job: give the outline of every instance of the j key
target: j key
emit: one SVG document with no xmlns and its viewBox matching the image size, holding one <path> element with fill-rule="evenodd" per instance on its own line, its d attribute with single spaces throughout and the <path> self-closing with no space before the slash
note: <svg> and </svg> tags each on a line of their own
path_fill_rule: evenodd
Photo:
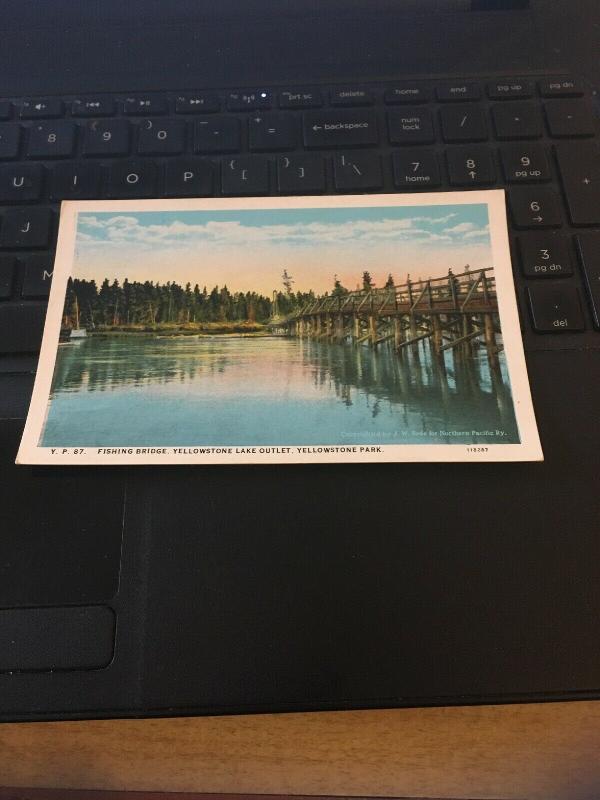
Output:
<svg viewBox="0 0 600 800">
<path fill-rule="evenodd" d="M 113 120 L 95 120 L 89 123 L 86 128 L 83 149 L 83 156 L 124 156 L 129 154 L 130 134 L 130 124 L 128 120 L 120 119 Z"/>
<path fill-rule="evenodd" d="M 265 158 L 257 156 L 249 156 L 241 158 L 233 158 L 224 160 L 222 167 L 222 193 L 227 196 L 248 195 L 256 195 L 267 194 L 269 190 L 269 167 L 268 162 Z"/>
<path fill-rule="evenodd" d="M 551 174 L 547 156 L 544 147 L 539 144 L 516 144 L 514 145 L 506 145 L 501 148 L 500 153 L 504 175 L 507 182 L 512 183 L 537 182 L 550 180 Z"/>
<path fill-rule="evenodd" d="M 22 297 L 28 299 L 47 298 L 49 294 L 53 271 L 53 256 L 45 254 L 30 254 L 20 258 L 24 268 L 24 273 L 22 289 Z"/>
<path fill-rule="evenodd" d="M 116 113 L 116 104 L 113 98 L 99 98 L 93 97 L 91 98 L 78 98 L 73 101 L 71 105 L 71 115 L 74 117 L 85 117 L 112 116 Z"/>
<path fill-rule="evenodd" d="M 8 354 L 34 352 L 39 350 L 41 342 L 47 303 L 12 303 L 0 307 L 0 353 Z"/>
<path fill-rule="evenodd" d="M 185 122 L 181 120 L 146 119 L 141 121 L 139 128 L 138 145 L 137 150 L 140 155 L 164 155 L 181 154 L 185 148 Z"/>
<path fill-rule="evenodd" d="M 368 153 L 337 154 L 334 159 L 334 178 L 335 186 L 338 191 L 348 191 L 374 189 L 381 188 L 382 182 L 381 160 L 379 155 Z"/>
<path fill-rule="evenodd" d="M 293 90 L 279 92 L 279 107 L 283 109 L 302 108 L 320 108 L 323 104 L 323 99 L 320 92 L 312 89 L 307 89 L 303 90 Z"/>
<path fill-rule="evenodd" d="M 29 209 L 11 209 L 6 211 L 0 233 L 0 248 L 35 248 L 48 247 L 50 238 L 52 225 L 52 210 L 45 208 L 33 208 Z"/>
<path fill-rule="evenodd" d="M 249 92 L 230 92 L 226 99 L 227 109 L 231 111 L 245 111 L 269 109 L 272 105 L 272 96 L 270 92 L 263 90 L 257 90 Z"/>
<path fill-rule="evenodd" d="M 434 139 L 433 121 L 430 111 L 423 108 L 406 107 L 401 110 L 387 112 L 389 140 L 393 144 L 424 144 L 433 143 Z"/>
<path fill-rule="evenodd" d="M 514 223 L 517 228 L 537 228 L 560 227 L 562 223 L 558 197 L 552 189 L 544 187 L 542 188 L 520 188 L 511 190 L 509 200 Z"/>
<path fill-rule="evenodd" d="M 110 169 L 105 194 L 109 198 L 135 198 L 156 196 L 157 192 L 158 172 L 157 166 L 153 162 L 145 161 L 141 162 L 130 161 L 114 163 Z"/>
<path fill-rule="evenodd" d="M 198 120 L 195 124 L 195 151 L 199 153 L 235 153 L 241 149 L 241 127 L 238 119 L 229 117 L 213 117 L 213 118 Z"/>
<path fill-rule="evenodd" d="M 42 194 L 44 173 L 43 166 L 36 164 L 18 164 L 20 165 L 0 167 L 0 201 L 17 203 L 41 199 Z"/>
<path fill-rule="evenodd" d="M 64 112 L 64 104 L 60 99 L 52 98 L 32 98 L 24 101 L 21 107 L 20 116 L 23 119 L 54 118 L 63 116 Z"/>
<path fill-rule="evenodd" d="M 168 161 L 165 168 L 165 197 L 186 197 L 209 196 L 214 193 L 214 168 L 210 162 L 192 158 L 187 159 L 183 158 Z"/>
<path fill-rule="evenodd" d="M 430 93 L 427 88 L 416 84 L 401 84 L 387 89 L 384 94 L 384 102 L 387 104 L 407 104 L 427 102 L 430 98 Z"/>
<path fill-rule="evenodd" d="M 584 329 L 584 322 L 578 290 L 574 286 L 561 286 L 539 285 L 527 289 L 534 329 L 538 332 L 545 333 L 580 331 Z"/>
<path fill-rule="evenodd" d="M 12 104 L 8 101 L 0 101 L 0 120 L 9 120 L 11 117 L 12 108 Z"/>
<path fill-rule="evenodd" d="M 531 278 L 553 278 L 569 276 L 573 274 L 573 259 L 567 238 L 563 234 L 550 232 L 524 234 L 518 237 L 518 245 L 522 270 L 524 275 Z"/>
<path fill-rule="evenodd" d="M 101 172 L 99 166 L 89 163 L 81 164 L 61 164 L 54 167 L 51 173 L 51 181 L 50 198 L 54 200 L 87 199 L 99 198 L 100 194 Z"/>
<path fill-rule="evenodd" d="M 162 115 L 168 113 L 168 106 L 166 98 L 161 96 L 148 96 L 144 97 L 128 97 L 123 100 L 123 110 L 125 115 L 137 116 L 150 115 Z"/>
<path fill-rule="evenodd" d="M 493 184 L 496 179 L 496 172 L 491 152 L 487 147 L 456 147 L 448 148 L 446 152 L 449 176 L 451 185 L 462 186 Z"/>
<path fill-rule="evenodd" d="M 335 110 L 327 111 L 311 111 L 303 113 L 303 132 L 305 147 L 312 148 L 348 147 L 376 145 L 378 140 L 376 116 L 373 110 L 349 109 L 340 108 Z"/>
<path fill-rule="evenodd" d="M 479 100 L 481 96 L 480 85 L 473 83 L 456 83 L 451 83 L 443 84 L 437 87 L 436 92 L 437 99 L 442 102 L 447 102 L 469 100 Z"/>
<path fill-rule="evenodd" d="M 0 124 L 0 159 L 13 159 L 18 156 L 21 134 L 21 126 L 17 124 L 8 123 L 6 124 Z"/>
<path fill-rule="evenodd" d="M 440 113 L 443 138 L 447 142 L 484 141 L 488 138 L 487 126 L 481 109 L 471 105 L 460 105 L 443 108 Z"/>
<path fill-rule="evenodd" d="M 29 129 L 29 139 L 27 147 L 27 157 L 32 158 L 63 158 L 71 156 L 75 146 L 76 126 L 71 122 L 59 120 L 52 122 L 46 122 L 34 125 Z"/>
<path fill-rule="evenodd" d="M 551 78 L 551 79 L 540 81 L 539 84 L 540 93 L 542 97 L 554 97 L 581 96 L 584 92 L 582 85 L 576 80 L 569 78 Z"/>
<path fill-rule="evenodd" d="M 249 150 L 254 151 L 266 151 L 289 150 L 294 149 L 297 143 L 296 122 L 292 117 L 278 114 L 266 114 L 249 118 Z"/>
<path fill-rule="evenodd" d="M 594 135 L 594 123 L 590 109 L 584 100 L 557 100 L 545 103 L 545 112 L 550 134 L 555 137 L 585 137 Z"/>
<path fill-rule="evenodd" d="M 576 240 L 581 266 L 589 297 L 595 328 L 600 329 L 600 232 L 585 232 L 576 236 Z"/>
<path fill-rule="evenodd" d="M 574 225 L 591 225 L 600 223 L 600 149 L 597 142 L 590 142 L 567 143 L 556 145 L 555 150 L 571 220 Z"/>
<path fill-rule="evenodd" d="M 278 191 L 283 194 L 307 194 L 324 192 L 326 188 L 324 160 L 321 156 L 307 154 L 298 156 L 284 156 L 278 159 L 277 166 Z"/>
<path fill-rule="evenodd" d="M 506 140 L 515 139 L 531 139 L 541 137 L 543 132 L 542 118 L 539 108 L 532 103 L 522 102 L 512 102 L 494 105 L 492 109 L 493 120 L 497 138 Z"/>
<path fill-rule="evenodd" d="M 15 264 L 16 260 L 14 256 L 8 255 L 0 255 L 0 299 L 9 299 L 12 293 L 15 269 Z"/>
<path fill-rule="evenodd" d="M 201 93 L 178 95 L 175 102 L 175 109 L 176 113 L 185 114 L 195 114 L 216 112 L 220 110 L 220 101 L 218 95 L 211 93 Z"/>
<path fill-rule="evenodd" d="M 532 81 L 510 80 L 505 81 L 498 81 L 489 83 L 487 87 L 487 92 L 490 99 L 497 100 L 524 98 L 533 98 L 534 88 Z"/>
<path fill-rule="evenodd" d="M 408 149 L 393 153 L 392 160 L 393 164 L 394 182 L 398 188 L 421 188 L 436 187 L 441 184 L 440 170 L 434 150 Z"/>
<path fill-rule="evenodd" d="M 364 89 L 352 87 L 338 89 L 330 92 L 330 101 L 333 106 L 368 106 L 374 104 L 374 97 L 372 93 Z"/>
</svg>

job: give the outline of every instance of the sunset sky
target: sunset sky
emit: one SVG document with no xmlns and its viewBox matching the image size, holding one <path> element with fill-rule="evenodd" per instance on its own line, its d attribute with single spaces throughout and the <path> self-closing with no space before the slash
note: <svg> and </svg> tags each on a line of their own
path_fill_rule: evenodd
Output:
<svg viewBox="0 0 600 800">
<path fill-rule="evenodd" d="M 492 266 L 486 204 L 433 206 L 275 209 L 218 211 L 158 211 L 79 213 L 73 276 L 80 278 L 140 281 L 189 283 L 209 287 L 226 285 L 232 291 L 255 291 L 270 296 L 273 290 L 283 290 L 281 278 L 284 269 L 295 279 L 293 290 L 323 292 L 332 290 L 335 274 L 348 290 L 362 283 L 362 271 L 369 270 L 377 287 L 383 285 L 390 271 L 397 284 L 404 283 L 408 272 L 413 279 L 445 276 L 451 267 L 456 274 L 468 263 L 472 269 Z"/>
</svg>

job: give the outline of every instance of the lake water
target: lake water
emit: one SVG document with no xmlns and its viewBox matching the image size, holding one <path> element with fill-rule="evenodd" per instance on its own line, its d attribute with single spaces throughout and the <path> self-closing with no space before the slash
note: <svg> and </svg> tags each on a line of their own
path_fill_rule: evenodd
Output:
<svg viewBox="0 0 600 800">
<path fill-rule="evenodd" d="M 471 357 L 456 358 L 448 351 L 442 364 L 432 357 L 427 343 L 406 350 L 401 358 L 388 344 L 376 348 L 273 336 L 261 337 L 169 337 L 134 335 L 96 336 L 59 346 L 52 393 L 41 446 L 96 446 L 369 444 L 444 443 L 513 443 L 519 441 L 503 353 L 499 369 L 491 373 L 484 348 L 476 350 Z"/>
</svg>

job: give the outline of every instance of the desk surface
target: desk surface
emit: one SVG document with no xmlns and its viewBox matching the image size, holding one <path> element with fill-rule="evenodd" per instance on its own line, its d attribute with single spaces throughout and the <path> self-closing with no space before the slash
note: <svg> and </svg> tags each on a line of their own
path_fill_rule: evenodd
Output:
<svg viewBox="0 0 600 800">
<path fill-rule="evenodd" d="M 224 792 L 250 792 L 306 794 L 405 795 L 463 798 L 519 798 L 551 800 L 597 800 L 600 794 L 600 701 L 524 705 L 196 718 L 12 724 L 0 725 L 0 783 L 7 786 Z"/>
</svg>

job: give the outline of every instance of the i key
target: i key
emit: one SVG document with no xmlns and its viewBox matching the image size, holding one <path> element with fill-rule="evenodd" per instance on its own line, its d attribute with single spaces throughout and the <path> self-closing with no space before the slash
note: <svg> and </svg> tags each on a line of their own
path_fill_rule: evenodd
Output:
<svg viewBox="0 0 600 800">
<path fill-rule="evenodd" d="M 56 200 L 71 199 L 93 199 L 99 197 L 101 177 L 100 167 L 92 163 L 84 163 L 82 164 L 60 164 L 53 168 L 51 176 L 51 184 L 50 199 Z"/>
</svg>

